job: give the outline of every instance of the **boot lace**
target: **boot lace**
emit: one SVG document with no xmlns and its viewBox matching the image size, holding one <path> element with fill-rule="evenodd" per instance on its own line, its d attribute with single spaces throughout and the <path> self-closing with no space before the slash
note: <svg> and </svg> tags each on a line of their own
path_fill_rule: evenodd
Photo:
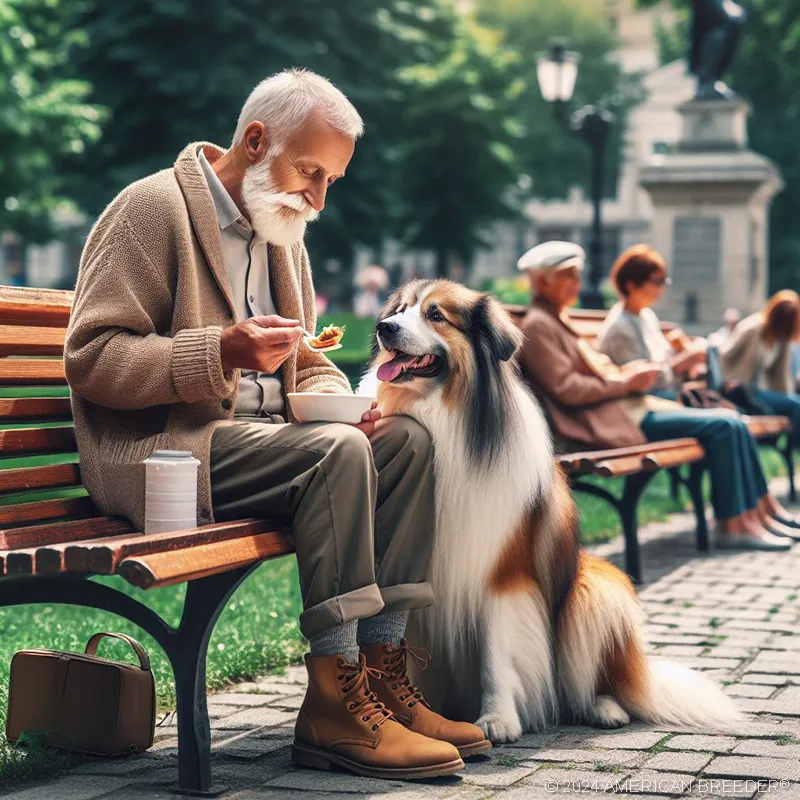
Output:
<svg viewBox="0 0 800 800">
<path fill-rule="evenodd" d="M 399 691 L 398 699 L 402 702 L 409 701 L 407 707 L 411 708 L 418 703 L 428 706 L 421 691 L 411 683 L 407 673 L 408 656 L 410 656 L 419 669 L 424 671 L 427 667 L 431 656 L 430 652 L 422 648 L 411 648 L 404 641 L 398 646 L 392 645 L 392 649 L 384 660 L 384 665 L 387 669 L 385 675 L 393 681 L 391 686 L 392 690 Z"/>
<path fill-rule="evenodd" d="M 366 723 L 371 723 L 371 730 L 375 731 L 393 715 L 369 688 L 368 680 L 370 676 L 377 679 L 382 678 L 384 674 L 380 670 L 367 666 L 365 656 L 360 653 L 358 665 L 351 664 L 344 659 L 338 659 L 337 664 L 342 671 L 338 676 L 339 680 L 343 682 L 342 690 L 348 695 L 354 695 L 354 699 L 348 702 L 348 710 L 352 713 L 361 715 L 361 720 Z"/>
</svg>

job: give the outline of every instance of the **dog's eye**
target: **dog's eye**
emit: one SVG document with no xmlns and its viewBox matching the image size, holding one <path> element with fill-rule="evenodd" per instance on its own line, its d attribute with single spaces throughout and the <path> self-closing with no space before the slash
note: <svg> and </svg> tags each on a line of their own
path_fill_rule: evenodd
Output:
<svg viewBox="0 0 800 800">
<path fill-rule="evenodd" d="M 428 318 L 433 322 L 444 322 L 445 318 L 443 314 L 436 308 L 432 308 L 428 313 Z"/>
</svg>

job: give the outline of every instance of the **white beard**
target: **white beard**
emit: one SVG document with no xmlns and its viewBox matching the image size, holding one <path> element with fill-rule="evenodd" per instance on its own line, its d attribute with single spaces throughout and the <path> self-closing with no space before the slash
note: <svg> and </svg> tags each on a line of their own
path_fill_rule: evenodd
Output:
<svg viewBox="0 0 800 800">
<path fill-rule="evenodd" d="M 280 246 L 290 246 L 302 240 L 308 223 L 317 219 L 319 215 L 301 195 L 279 192 L 269 170 L 270 158 L 265 158 L 262 162 L 248 168 L 245 172 L 242 184 L 242 199 L 246 210 L 250 217 L 252 227 L 259 236 L 269 243 Z"/>
</svg>

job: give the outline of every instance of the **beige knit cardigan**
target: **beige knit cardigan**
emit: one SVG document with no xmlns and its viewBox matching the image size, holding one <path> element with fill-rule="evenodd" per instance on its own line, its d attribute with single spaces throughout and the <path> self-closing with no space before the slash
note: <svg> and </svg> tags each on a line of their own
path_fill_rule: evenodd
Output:
<svg viewBox="0 0 800 800">
<path fill-rule="evenodd" d="M 182 151 L 173 167 L 130 185 L 115 198 L 94 225 L 83 252 L 65 347 L 65 366 L 70 387 L 83 482 L 97 505 L 106 513 L 126 516 L 141 530 L 145 514 L 145 469 L 142 463 L 156 449 L 190 450 L 201 462 L 198 481 L 198 517 L 200 524 L 213 522 L 209 468 L 211 439 L 215 428 L 233 418 L 240 372 L 222 372 L 220 354 L 221 331 L 235 322 L 235 310 L 214 204 L 197 157 L 201 145 L 213 160 L 220 149 L 207 143 L 192 143 Z M 280 315 L 301 320 L 307 330 L 316 329 L 314 293 L 308 255 L 302 242 L 291 247 L 269 247 L 270 276 Z M 324 356 L 300 346 L 282 368 L 283 391 L 323 391 L 350 393 L 347 378 Z"/>
<path fill-rule="evenodd" d="M 755 385 L 760 371 L 765 390 L 786 393 L 794 393 L 794 380 L 791 374 L 791 345 L 787 342 L 777 342 L 775 352 L 769 363 L 762 364 L 766 322 L 764 312 L 757 312 L 743 319 L 720 347 L 720 353 L 722 372 L 725 380 L 736 380 L 744 384 Z"/>
</svg>

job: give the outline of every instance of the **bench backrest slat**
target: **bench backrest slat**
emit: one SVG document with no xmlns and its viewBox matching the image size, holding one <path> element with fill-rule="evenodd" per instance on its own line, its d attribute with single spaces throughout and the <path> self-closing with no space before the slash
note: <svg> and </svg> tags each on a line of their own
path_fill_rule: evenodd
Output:
<svg viewBox="0 0 800 800">
<path fill-rule="evenodd" d="M 71 420 L 71 409 L 69 397 L 0 397 L 0 423 L 16 422 L 33 420 L 50 421 Z"/>
<path fill-rule="evenodd" d="M 38 454 L 53 454 L 72 453 L 76 451 L 75 435 L 73 427 L 35 428 L 25 428 L 0 430 L 0 455 L 7 457 Z"/>
<path fill-rule="evenodd" d="M 40 489 L 48 489 L 81 486 L 80 470 L 77 463 L 69 463 L 67 464 L 51 465 L 35 467 L 25 467 L 17 469 L 0 470 L 0 493 L 17 492 Z"/>
<path fill-rule="evenodd" d="M 63 360 L 59 359 L 41 359 L 7 358 L 0 360 L 0 385 L 11 386 L 51 385 L 66 385 L 65 370 Z"/>
<path fill-rule="evenodd" d="M 97 516 L 98 511 L 87 495 L 80 497 L 70 497 L 36 501 L 0 506 L 0 527 L 7 527 L 26 523 L 57 519 L 67 517 L 80 517 Z"/>
<path fill-rule="evenodd" d="M 64 350 L 65 328 L 45 327 L 37 327 L 0 324 L 0 356 L 12 355 L 23 356 L 61 356 Z"/>
<path fill-rule="evenodd" d="M 0 286 L 0 320 L 4 324 L 53 327 L 67 329 L 74 293 L 70 291 Z"/>
</svg>

